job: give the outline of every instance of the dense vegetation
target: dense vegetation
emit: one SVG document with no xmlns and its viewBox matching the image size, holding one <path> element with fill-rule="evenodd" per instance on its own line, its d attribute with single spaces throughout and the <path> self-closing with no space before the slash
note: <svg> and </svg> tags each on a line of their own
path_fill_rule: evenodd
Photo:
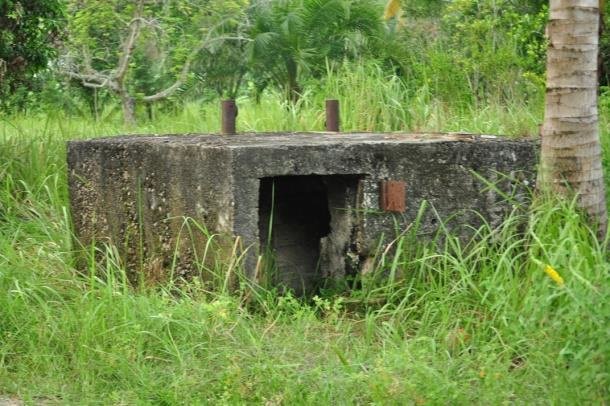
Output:
<svg viewBox="0 0 610 406">
<path fill-rule="evenodd" d="M 338 403 L 484 403 L 602 403 L 610 401 L 610 301 L 610 280 L 605 243 L 599 243 L 572 203 L 536 195 L 532 209 L 519 207 L 498 231 L 483 227 L 468 245 L 440 234 L 439 244 L 415 242 L 411 233 L 397 240 L 395 254 L 378 255 L 376 271 L 362 279 L 358 290 L 298 299 L 243 282 L 237 291 L 227 290 L 224 276 L 229 269 L 239 275 L 239 264 L 218 264 L 208 272 L 218 277 L 212 287 L 195 280 L 183 285 L 129 286 L 111 249 L 83 275 L 75 273 L 65 163 L 65 140 L 131 132 L 211 132 L 219 130 L 218 98 L 235 96 L 240 104 L 239 127 L 243 130 L 321 130 L 324 98 L 340 98 L 344 130 L 470 131 L 514 136 L 536 135 L 542 118 L 546 8 L 544 0 L 403 0 L 401 12 L 383 20 L 385 2 L 350 0 L 191 1 L 139 2 L 70 0 L 58 3 L 48 1 L 53 14 L 41 14 L 40 25 L 24 24 L 26 0 L 0 3 L 12 25 L 3 25 L 0 62 L 9 63 L 5 27 L 56 33 L 46 45 L 31 45 L 42 54 L 30 71 L 3 71 L 0 135 L 0 398 L 14 396 L 33 403 L 65 404 Z M 118 79 L 126 38 L 141 23 L 117 90 L 93 75 Z M 602 141 L 608 153 L 610 98 L 602 87 Z M 133 100 L 135 123 L 123 124 L 124 95 Z M 145 98 L 171 88 L 162 98 Z"/>
<path fill-rule="evenodd" d="M 348 62 L 378 67 L 387 80 L 398 80 L 413 97 L 422 92 L 447 105 L 463 108 L 476 107 L 491 101 L 521 100 L 527 102 L 539 96 L 543 80 L 545 44 L 543 35 L 547 9 L 543 2 L 503 0 L 405 1 L 401 10 L 382 19 L 384 2 L 363 0 L 206 1 L 203 8 L 199 1 L 177 0 L 172 2 L 86 1 L 63 2 L 67 14 L 60 42 L 56 40 L 59 57 L 50 59 L 50 68 L 39 72 L 19 91 L 14 91 L 3 100 L 5 110 L 14 111 L 19 108 L 43 111 L 60 108 L 69 113 L 103 118 L 108 116 L 121 100 L 134 99 L 140 120 L 159 111 L 179 110 L 185 103 L 213 99 L 219 96 L 244 97 L 254 100 L 271 93 L 282 93 L 287 101 L 295 103 L 303 95 L 316 90 L 329 72 L 339 70 Z M 171 88 L 160 97 L 149 97 Z"/>
</svg>

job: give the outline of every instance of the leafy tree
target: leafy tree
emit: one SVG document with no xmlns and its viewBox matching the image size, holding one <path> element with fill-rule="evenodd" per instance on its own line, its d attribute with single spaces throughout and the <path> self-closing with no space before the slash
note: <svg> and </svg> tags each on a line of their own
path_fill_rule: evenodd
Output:
<svg viewBox="0 0 610 406">
<path fill-rule="evenodd" d="M 3 99 L 21 85 L 27 85 L 32 75 L 41 69 L 46 67 L 49 60 L 55 56 L 54 42 L 58 39 L 64 22 L 64 15 L 62 1 L 58 0 L 0 0 L 0 98 Z"/>
<path fill-rule="evenodd" d="M 86 87 L 107 89 L 120 98 L 126 124 L 135 124 L 136 102 L 151 103 L 166 99 L 184 87 L 191 77 L 193 66 L 204 50 L 211 51 L 228 41 L 246 41 L 238 32 L 242 19 L 245 0 L 207 0 L 203 1 L 187 0 L 176 0 L 171 2 L 112 0 L 105 1 L 89 0 L 73 0 L 69 6 L 70 15 L 69 36 L 61 67 L 67 76 L 82 83 Z"/>
<path fill-rule="evenodd" d="M 539 1 L 491 0 L 455 0 L 448 4 L 443 14 L 443 28 L 449 39 L 449 47 L 456 57 L 456 61 L 467 74 L 475 95 L 480 97 L 487 95 L 490 91 L 501 92 L 501 89 L 492 88 L 494 83 L 499 83 L 502 88 L 506 88 L 505 83 L 513 82 L 524 73 L 537 84 L 542 84 L 545 68 L 546 41 L 544 33 L 548 10 L 546 6 Z M 499 81 L 495 79 L 503 73 L 509 75 Z"/>
<path fill-rule="evenodd" d="M 250 10 L 251 27 L 250 34 L 252 41 L 248 45 L 253 74 L 257 77 L 261 88 L 268 84 L 272 84 L 284 90 L 287 100 L 295 102 L 302 91 L 301 82 L 306 75 L 317 77 L 326 71 L 326 61 L 334 62 L 356 57 L 366 52 L 382 28 L 381 20 L 382 10 L 380 3 L 364 0 L 255 0 Z"/>
<path fill-rule="evenodd" d="M 233 99 L 237 97 L 243 81 L 248 71 L 248 66 L 246 52 L 246 41 L 231 41 L 229 42 L 224 42 L 223 46 L 213 47 L 204 50 L 199 58 L 196 59 L 193 71 L 197 76 L 198 81 L 205 87 L 213 90 L 220 97 L 224 97 Z"/>
</svg>

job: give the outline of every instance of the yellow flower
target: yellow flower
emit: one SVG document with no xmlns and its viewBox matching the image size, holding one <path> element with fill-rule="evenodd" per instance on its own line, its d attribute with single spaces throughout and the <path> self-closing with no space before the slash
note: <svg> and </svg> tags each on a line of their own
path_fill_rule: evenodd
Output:
<svg viewBox="0 0 610 406">
<path fill-rule="evenodd" d="M 564 285 L 564 280 L 560 275 L 552 266 L 548 265 L 545 268 L 545 272 L 557 285 L 562 286 Z"/>
<path fill-rule="evenodd" d="M 400 10 L 400 0 L 389 0 L 387 4 L 386 5 L 384 13 L 384 19 L 386 20 L 390 20 L 390 19 L 395 17 L 399 14 Z"/>
</svg>

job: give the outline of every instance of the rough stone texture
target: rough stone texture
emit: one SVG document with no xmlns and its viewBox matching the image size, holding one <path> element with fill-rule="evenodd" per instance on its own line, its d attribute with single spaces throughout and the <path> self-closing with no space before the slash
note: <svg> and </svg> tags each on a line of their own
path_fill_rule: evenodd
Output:
<svg viewBox="0 0 610 406">
<path fill-rule="evenodd" d="M 538 149 L 536 141 L 456 134 L 342 134 L 309 133 L 305 134 L 245 134 L 230 136 L 204 135 L 132 136 L 70 142 L 68 150 L 69 177 L 73 220 L 77 236 L 82 244 L 109 243 L 117 247 L 132 276 L 145 272 L 145 277 L 161 276 L 173 263 L 175 275 L 187 276 L 196 272 L 196 264 L 206 240 L 200 233 L 187 233 L 184 218 L 189 217 L 212 232 L 228 236 L 239 236 L 246 251 L 246 269 L 253 274 L 259 252 L 267 245 L 267 235 L 273 235 L 268 247 L 277 253 L 278 281 L 300 292 L 311 289 L 324 277 L 341 278 L 347 273 L 357 272 L 383 238 L 387 241 L 413 222 L 423 202 L 433 209 L 426 211 L 419 231 L 424 235 L 434 233 L 444 220 L 455 233 L 467 235 L 467 227 L 480 225 L 484 219 L 493 226 L 498 224 L 511 205 L 501 195 L 488 188 L 473 172 L 494 183 L 506 193 L 514 193 L 520 180 L 533 185 Z M 379 205 L 380 181 L 387 180 L 406 181 L 406 209 L 404 213 L 383 212 Z"/>
</svg>

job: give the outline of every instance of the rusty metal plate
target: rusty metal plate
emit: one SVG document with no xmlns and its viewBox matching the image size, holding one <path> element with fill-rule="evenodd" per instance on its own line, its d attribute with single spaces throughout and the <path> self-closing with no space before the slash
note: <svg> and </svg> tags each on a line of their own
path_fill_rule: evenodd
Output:
<svg viewBox="0 0 610 406">
<path fill-rule="evenodd" d="M 380 183 L 380 208 L 385 211 L 403 213 L 406 209 L 406 183 L 403 181 L 385 180 Z"/>
</svg>

